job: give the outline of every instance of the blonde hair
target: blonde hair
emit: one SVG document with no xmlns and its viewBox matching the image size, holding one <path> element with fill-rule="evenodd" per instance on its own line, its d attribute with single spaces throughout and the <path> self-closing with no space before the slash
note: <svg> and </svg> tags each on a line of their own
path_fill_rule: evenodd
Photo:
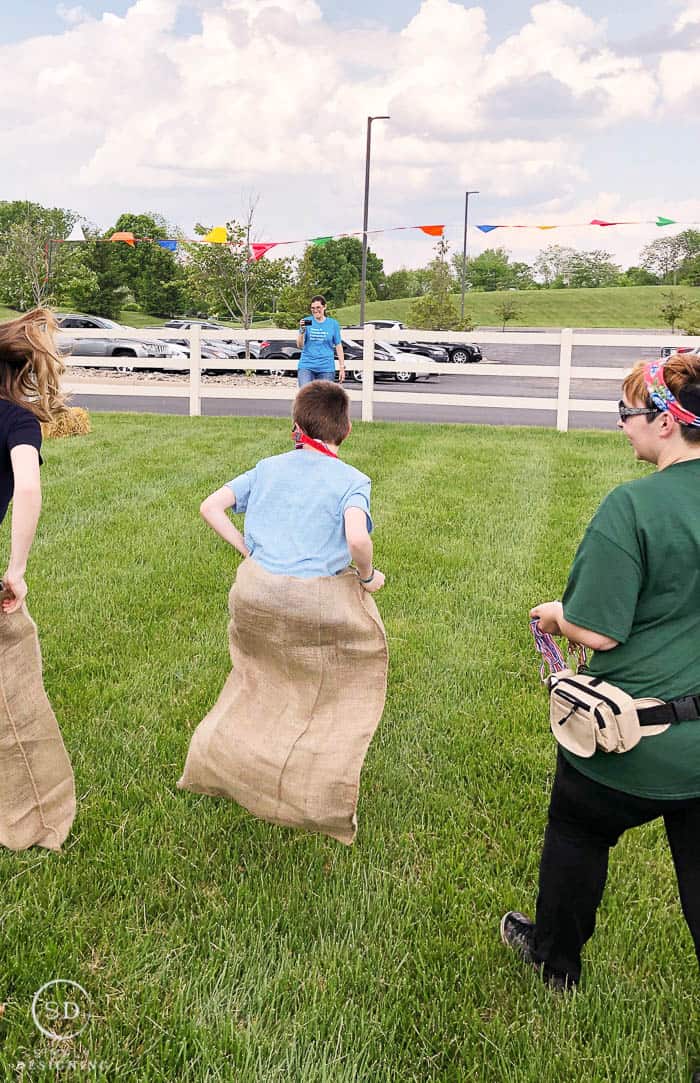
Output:
<svg viewBox="0 0 700 1083">
<path fill-rule="evenodd" d="M 60 388 L 60 379 L 65 369 L 55 341 L 57 325 L 53 312 L 45 308 L 36 308 L 17 318 L 0 323 L 0 398 L 30 410 L 41 422 L 53 422 L 68 409 L 66 399 Z"/>
</svg>

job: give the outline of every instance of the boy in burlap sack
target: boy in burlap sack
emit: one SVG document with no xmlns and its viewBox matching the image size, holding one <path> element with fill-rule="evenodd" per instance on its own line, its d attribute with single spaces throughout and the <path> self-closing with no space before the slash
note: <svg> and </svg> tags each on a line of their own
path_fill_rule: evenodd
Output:
<svg viewBox="0 0 700 1083">
<path fill-rule="evenodd" d="M 0 845 L 21 851 L 33 845 L 59 850 L 76 815 L 73 773 L 53 711 L 43 688 L 41 656 L 36 628 L 26 608 L 25 569 L 41 511 L 40 463 L 41 422 L 54 422 L 67 411 L 60 389 L 60 377 L 64 367 L 54 342 L 56 323 L 50 311 L 38 308 L 18 318 L 0 323 L 0 523 L 13 499 L 10 558 L 0 586 L 0 777 L 3 783 L 0 798 Z"/>
<path fill-rule="evenodd" d="M 202 503 L 201 514 L 213 529 L 244 556 L 229 596 L 230 615 L 229 636 L 233 669 L 216 704 L 194 732 L 179 788 L 232 798 L 254 814 L 275 823 L 321 832 L 349 845 L 357 830 L 356 810 L 362 762 L 384 707 L 388 658 L 384 629 L 372 595 L 384 585 L 384 575 L 372 565 L 370 479 L 338 458 L 338 449 L 350 432 L 349 399 L 343 388 L 329 381 L 314 381 L 298 391 L 293 408 L 296 450 L 261 460 L 255 467 L 217 490 Z M 245 536 L 229 521 L 228 509 L 245 513 Z"/>
</svg>

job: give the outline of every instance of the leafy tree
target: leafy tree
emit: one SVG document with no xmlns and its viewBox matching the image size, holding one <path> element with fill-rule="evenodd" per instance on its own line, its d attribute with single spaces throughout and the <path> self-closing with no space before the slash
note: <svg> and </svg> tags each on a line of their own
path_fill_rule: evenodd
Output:
<svg viewBox="0 0 700 1083">
<path fill-rule="evenodd" d="M 557 245 L 549 245 L 538 255 L 533 264 L 533 269 L 535 273 L 541 280 L 545 286 L 552 286 L 556 279 L 560 279 L 562 285 L 566 283 L 571 262 L 577 253 L 574 248 Z"/>
<path fill-rule="evenodd" d="M 509 252 L 505 248 L 485 249 L 479 256 L 467 260 L 466 278 L 472 289 L 488 291 L 516 288 L 533 288 L 535 284 L 530 267 L 524 262 L 511 263 Z M 455 280 L 455 288 L 461 288 L 461 276 L 463 257 L 461 253 L 452 257 Z"/>
<path fill-rule="evenodd" d="M 133 247 L 125 243 L 115 243 L 115 260 L 121 274 L 122 284 L 132 292 L 136 301 L 143 310 L 162 316 L 172 315 L 180 311 L 183 305 L 185 280 L 183 268 L 174 254 L 153 242 L 172 237 L 174 232 L 162 216 L 145 214 L 121 214 L 113 228 L 107 231 L 106 238 L 116 231 L 127 231 L 144 240 Z"/>
<path fill-rule="evenodd" d="M 687 307 L 686 301 L 684 300 L 683 296 L 672 290 L 668 290 L 661 293 L 662 302 L 659 306 L 658 310 L 660 314 L 669 324 L 672 333 L 674 333 L 676 324 L 685 312 Z"/>
<path fill-rule="evenodd" d="M 362 243 L 358 238 L 342 237 L 337 239 L 332 239 L 320 245 L 312 245 L 307 248 L 314 286 L 314 292 L 324 295 L 329 305 L 338 307 L 348 302 L 348 295 L 355 284 L 361 283 L 362 252 Z M 373 285 L 375 297 L 379 295 L 384 281 L 383 261 L 368 248 L 367 255 L 367 285 Z"/>
<path fill-rule="evenodd" d="M 427 293 L 413 302 L 409 310 L 409 321 L 413 327 L 433 330 L 470 330 L 474 325 L 468 317 L 462 321 L 453 299 L 454 281 L 447 260 L 448 243 L 441 237 L 435 247 L 437 255 L 429 264 L 430 287 Z"/>
<path fill-rule="evenodd" d="M 424 291 L 421 279 L 421 272 L 402 268 L 386 276 L 378 296 L 382 299 L 392 300 L 402 298 L 420 296 Z"/>
<path fill-rule="evenodd" d="M 11 307 L 22 309 L 50 302 L 53 298 L 57 282 L 56 246 L 49 243 L 63 238 L 70 232 L 78 217 L 74 212 L 59 208 L 49 208 L 27 201 L 0 201 L 0 296 Z"/>
<path fill-rule="evenodd" d="M 516 298 L 511 295 L 506 294 L 496 305 L 496 312 L 500 317 L 502 324 L 502 330 L 505 331 L 507 323 L 520 317 L 521 310 Z"/>
<path fill-rule="evenodd" d="M 679 239 L 679 235 L 661 237 L 647 245 L 642 251 L 640 257 L 640 265 L 647 270 L 665 280 L 676 272 L 683 258 L 683 246 Z"/>
<path fill-rule="evenodd" d="M 617 284 L 622 286 L 645 285 L 656 285 L 660 281 L 659 277 L 643 267 L 637 266 L 631 266 L 622 274 L 618 278 Z"/>
<path fill-rule="evenodd" d="M 569 263 L 568 274 L 568 285 L 572 287 L 598 288 L 598 287 L 615 285 L 622 269 L 612 261 L 612 254 L 602 250 L 591 250 L 593 251 L 576 252 Z"/>
<path fill-rule="evenodd" d="M 203 301 L 205 310 L 240 319 L 244 328 L 250 328 L 256 311 L 271 308 L 271 296 L 278 296 L 289 278 L 291 261 L 287 259 L 252 261 L 249 244 L 254 208 L 251 204 L 246 222 L 242 224 L 233 219 L 226 223 L 227 239 L 226 244 L 191 244 L 185 246 L 189 257 L 186 272 L 191 295 Z M 204 237 L 210 231 L 210 227 L 198 224 L 195 232 Z"/>
<path fill-rule="evenodd" d="M 86 229 L 86 243 L 71 247 L 64 257 L 62 295 L 78 311 L 118 320 L 128 291 L 124 285 L 115 244 L 111 244 Z"/>
</svg>

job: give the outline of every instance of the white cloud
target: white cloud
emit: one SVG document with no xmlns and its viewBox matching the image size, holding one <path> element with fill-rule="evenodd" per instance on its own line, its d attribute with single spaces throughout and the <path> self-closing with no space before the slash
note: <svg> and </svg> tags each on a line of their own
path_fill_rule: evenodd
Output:
<svg viewBox="0 0 700 1083">
<path fill-rule="evenodd" d="M 94 217 L 104 205 L 121 211 L 126 199 L 142 208 L 188 200 L 178 219 L 206 218 L 206 203 L 246 187 L 275 192 L 282 205 L 276 220 L 301 217 L 290 193 L 328 231 L 357 221 L 363 174 L 365 117 L 388 112 L 392 120 L 373 126 L 373 215 L 383 224 L 405 220 L 406 207 L 452 205 L 456 191 L 475 186 L 495 198 L 540 207 L 556 198 L 569 208 L 596 170 L 586 151 L 591 130 L 641 118 L 655 119 L 665 107 L 689 102 L 700 78 L 700 64 L 662 56 L 657 72 L 646 69 L 640 58 L 609 49 L 607 24 L 560 0 L 536 3 L 522 29 L 501 43 L 490 43 L 486 9 L 454 0 L 425 0 L 400 32 L 365 27 L 336 34 L 315 0 L 133 0 L 125 14 L 89 18 L 80 6 L 57 7 L 67 25 L 64 33 L 0 47 L 0 108 L 6 153 L 5 198 L 20 195 L 75 207 Z M 202 26 L 185 38 L 176 31 L 178 16 L 184 7 L 198 11 Z M 678 16 L 677 27 L 690 26 L 697 16 L 699 0 L 689 0 Z"/>
</svg>

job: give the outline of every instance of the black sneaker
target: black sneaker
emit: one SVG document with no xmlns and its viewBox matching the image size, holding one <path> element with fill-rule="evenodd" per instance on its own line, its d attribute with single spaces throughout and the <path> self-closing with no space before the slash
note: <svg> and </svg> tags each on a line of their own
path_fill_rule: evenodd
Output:
<svg viewBox="0 0 700 1083">
<path fill-rule="evenodd" d="M 502 941 L 506 946 L 514 949 L 524 962 L 531 965 L 536 965 L 534 957 L 534 934 L 535 926 L 533 921 L 518 911 L 509 911 L 502 918 L 500 924 L 500 933 Z"/>
<path fill-rule="evenodd" d="M 514 949 L 522 961 L 535 969 L 550 988 L 557 991 L 571 990 L 575 987 L 575 983 L 565 975 L 552 971 L 534 958 L 534 943 L 535 923 L 522 913 L 515 911 L 509 911 L 502 917 L 500 925 L 500 933 L 502 941 L 506 946 Z"/>
</svg>

